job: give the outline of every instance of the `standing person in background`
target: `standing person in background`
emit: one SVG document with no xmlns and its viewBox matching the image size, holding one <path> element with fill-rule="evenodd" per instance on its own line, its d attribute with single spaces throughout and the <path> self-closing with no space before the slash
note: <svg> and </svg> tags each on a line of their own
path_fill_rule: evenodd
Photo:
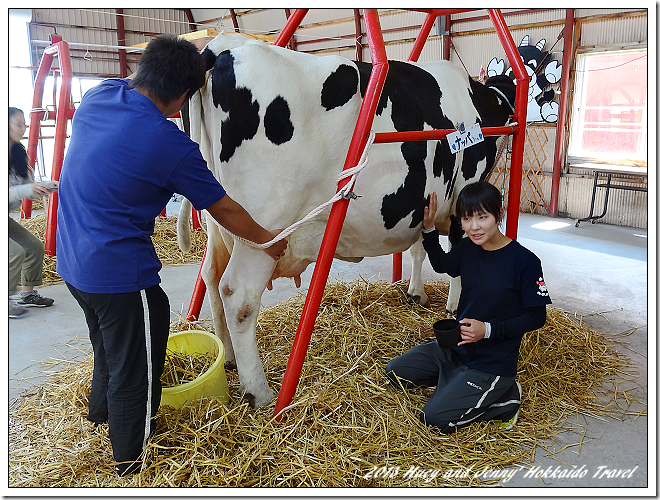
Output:
<svg viewBox="0 0 660 500">
<path fill-rule="evenodd" d="M 385 374 L 395 386 L 405 388 L 418 385 L 435 386 L 436 390 L 425 406 L 420 417 L 426 424 L 438 427 L 444 433 L 450 433 L 473 422 L 500 420 L 499 428 L 509 430 L 516 423 L 521 402 L 521 387 L 515 379 L 520 345 L 524 333 L 541 328 L 546 322 L 546 305 L 551 303 L 543 277 L 541 263 L 537 256 L 514 240 L 501 233 L 498 223 L 504 215 L 499 190 L 487 182 L 476 182 L 462 188 L 456 203 L 456 214 L 467 236 L 445 253 L 440 245 L 438 230 L 434 227 L 437 199 L 436 193 L 431 193 L 429 206 L 425 208 L 423 223 L 423 243 L 434 271 L 460 277 L 462 286 L 456 318 L 461 324 L 461 342 L 453 349 L 441 348 L 436 340 L 416 346 L 388 363 Z"/>
<path fill-rule="evenodd" d="M 8 224 L 9 246 L 8 250 L 9 258 L 9 318 L 17 318 L 26 312 L 25 307 L 46 307 L 53 304 L 53 299 L 42 297 L 34 287 L 42 284 L 43 270 L 44 244 L 26 228 L 17 222 L 10 215 Z M 39 198 L 57 189 L 57 181 L 33 182 L 29 169 L 27 152 L 20 142 L 26 130 L 24 113 L 19 108 L 9 107 L 9 211 L 19 207 L 23 198 Z M 10 298 L 16 294 L 18 283 L 22 276 L 22 288 L 18 299 Z"/>
<path fill-rule="evenodd" d="M 168 118 L 180 110 L 186 100 L 205 83 L 205 62 L 193 44 L 174 35 L 161 35 L 151 41 L 142 55 L 137 73 L 132 80 L 105 80 L 85 94 L 73 118 L 71 139 L 60 177 L 57 235 L 57 271 L 84 312 L 94 353 L 94 367 L 87 419 L 97 424 L 107 423 L 118 475 L 122 476 L 140 471 L 141 456 L 153 427 L 162 392 L 160 380 L 164 366 L 170 315 L 169 300 L 159 284 L 161 264 L 156 255 L 151 239 L 155 219 L 175 192 L 187 197 L 197 210 L 206 210 L 216 222 L 237 236 L 261 244 L 270 241 L 278 233 L 261 228 L 243 207 L 229 197 L 208 168 L 197 145 Z M 287 243 L 283 239 L 263 251 L 276 260 L 283 256 Z"/>
</svg>

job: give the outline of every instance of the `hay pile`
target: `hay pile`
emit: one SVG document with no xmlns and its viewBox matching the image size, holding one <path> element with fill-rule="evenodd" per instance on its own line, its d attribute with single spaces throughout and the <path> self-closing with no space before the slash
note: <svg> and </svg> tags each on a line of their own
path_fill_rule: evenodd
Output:
<svg viewBox="0 0 660 500">
<path fill-rule="evenodd" d="M 174 265 L 201 262 L 205 249 L 207 237 L 205 231 L 191 231 L 191 249 L 189 253 L 185 254 L 178 249 L 176 230 L 177 219 L 176 215 L 166 217 L 157 217 L 155 221 L 155 227 L 152 239 L 158 257 L 163 265 Z M 47 214 L 43 212 L 28 219 L 18 219 L 19 222 L 43 242 L 45 241 Z M 43 287 L 64 282 L 56 271 L 56 257 L 45 255 L 43 270 Z"/>
<path fill-rule="evenodd" d="M 57 372 L 52 383 L 39 387 L 10 412 L 9 447 L 9 486 L 228 486 L 232 487 L 353 486 L 460 486 L 492 484 L 475 477 L 474 472 L 488 467 L 500 470 L 533 463 L 536 451 L 549 449 L 555 436 L 569 428 L 566 417 L 577 412 L 592 415 L 644 414 L 644 405 L 617 387 L 632 373 L 625 360 L 613 350 L 613 342 L 592 331 L 561 311 L 551 309 L 545 328 L 527 335 L 522 347 L 519 378 L 523 391 L 523 404 L 518 423 L 512 431 L 499 431 L 494 423 L 477 423 L 446 436 L 421 424 L 417 416 L 433 389 L 399 392 L 385 382 L 384 367 L 388 360 L 433 335 L 430 324 L 437 319 L 446 299 L 447 283 L 438 281 L 425 284 L 431 303 L 430 310 L 406 301 L 406 284 L 370 283 L 360 280 L 348 283 L 336 282 L 327 286 L 295 397 L 282 423 L 271 419 L 275 401 L 256 411 L 240 398 L 236 373 L 228 372 L 231 399 L 226 406 L 209 397 L 177 410 L 163 406 L 158 415 L 158 427 L 145 452 L 147 467 L 139 475 L 119 480 L 113 471 L 107 429 L 95 434 L 85 418 L 92 364 L 91 358 Z M 298 296 L 259 313 L 257 340 L 271 388 L 279 391 L 304 300 Z M 182 320 L 173 322 L 172 331 L 187 329 L 211 329 L 209 320 L 189 324 Z M 441 472 L 431 480 L 408 477 L 411 467 Z M 473 471 L 463 477 L 444 477 L 449 472 Z M 605 380 L 615 381 L 614 389 L 603 390 Z"/>
</svg>

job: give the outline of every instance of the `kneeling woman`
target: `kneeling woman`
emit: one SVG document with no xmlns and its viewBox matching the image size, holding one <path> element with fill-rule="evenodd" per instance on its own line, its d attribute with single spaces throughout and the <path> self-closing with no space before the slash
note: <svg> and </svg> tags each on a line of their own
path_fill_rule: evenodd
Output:
<svg viewBox="0 0 660 500">
<path fill-rule="evenodd" d="M 439 232 L 433 227 L 438 198 L 434 192 L 431 196 L 429 206 L 425 208 L 423 224 L 423 243 L 434 271 L 461 278 L 462 288 L 457 311 L 457 319 L 461 324 L 461 342 L 454 349 L 442 349 L 435 340 L 416 346 L 388 363 L 385 373 L 396 387 L 436 386 L 436 390 L 425 406 L 420 417 L 422 421 L 448 433 L 473 422 L 499 420 L 501 429 L 510 429 L 517 420 L 521 397 L 520 385 L 515 380 L 519 350 L 523 334 L 542 327 L 546 320 L 546 305 L 551 303 L 544 280 L 540 261 L 536 255 L 500 232 L 498 225 L 504 214 L 499 191 L 486 181 L 466 185 L 457 198 L 456 213 L 467 236 L 446 253 L 439 244 Z"/>
</svg>

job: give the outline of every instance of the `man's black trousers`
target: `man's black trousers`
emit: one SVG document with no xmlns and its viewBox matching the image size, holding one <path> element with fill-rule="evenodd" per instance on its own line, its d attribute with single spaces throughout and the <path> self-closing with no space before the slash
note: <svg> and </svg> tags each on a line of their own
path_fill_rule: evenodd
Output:
<svg viewBox="0 0 660 500">
<path fill-rule="evenodd" d="M 91 392 L 89 398 L 87 419 L 96 423 L 108 422 L 109 435 L 112 446 L 114 460 L 121 463 L 116 467 L 118 473 L 134 472 L 151 431 L 151 420 L 159 408 L 162 388 L 160 381 L 164 366 L 166 348 L 169 331 L 169 301 L 164 291 L 157 285 L 138 292 L 110 294 L 94 294 L 83 292 L 67 283 L 69 289 L 84 311 L 94 355 L 94 366 Z"/>
</svg>

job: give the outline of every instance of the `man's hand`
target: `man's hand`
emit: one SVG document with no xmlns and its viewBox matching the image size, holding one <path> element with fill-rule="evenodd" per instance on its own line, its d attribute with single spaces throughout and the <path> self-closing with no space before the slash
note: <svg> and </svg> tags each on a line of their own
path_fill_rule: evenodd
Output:
<svg viewBox="0 0 660 500">
<path fill-rule="evenodd" d="M 254 221 L 248 212 L 238 203 L 229 197 L 229 194 L 225 196 L 205 210 L 222 226 L 235 235 L 258 244 L 262 244 L 272 240 L 282 230 L 269 231 L 264 228 Z M 264 252 L 274 259 L 277 260 L 284 255 L 288 243 L 285 238 L 264 249 Z"/>
<path fill-rule="evenodd" d="M 264 250 L 267 254 L 273 258 L 273 259 L 278 260 L 285 255 L 285 250 L 288 244 L 286 239 L 282 239 Z M 270 231 L 272 238 L 276 237 L 280 232 L 281 234 L 282 229 L 277 229 L 279 230 Z"/>
<path fill-rule="evenodd" d="M 434 222 L 437 209 L 437 196 L 434 191 L 430 196 L 429 206 L 424 207 L 424 211 L 423 224 L 424 229 L 430 229 L 434 228 L 435 223 Z"/>
</svg>

